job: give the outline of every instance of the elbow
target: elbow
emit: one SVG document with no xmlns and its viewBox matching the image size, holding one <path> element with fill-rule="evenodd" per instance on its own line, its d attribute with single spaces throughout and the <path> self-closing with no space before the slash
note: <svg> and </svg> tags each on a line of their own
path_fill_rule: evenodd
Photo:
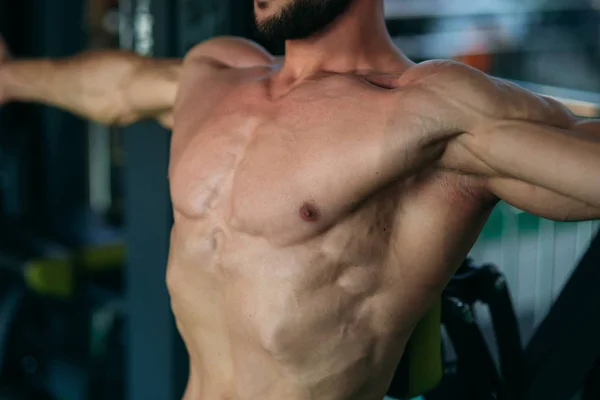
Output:
<svg viewBox="0 0 600 400">
<path fill-rule="evenodd" d="M 142 117 L 127 99 L 126 93 L 122 90 L 116 90 L 111 93 L 107 93 L 107 95 L 100 98 L 95 99 L 94 103 L 89 106 L 95 111 L 93 119 L 100 123 L 111 126 L 123 127 L 135 123 L 142 119 Z"/>
<path fill-rule="evenodd" d="M 125 107 L 121 107 L 115 102 L 107 102 L 106 107 L 96 107 L 95 112 L 89 113 L 92 117 L 92 120 L 101 124 L 110 126 L 123 127 L 130 125 L 142 119 L 137 113 Z"/>
<path fill-rule="evenodd" d="M 134 123 L 138 122 L 143 119 L 138 115 L 134 113 L 128 112 L 130 113 L 118 113 L 106 122 L 106 124 L 118 127 L 125 127 Z"/>
<path fill-rule="evenodd" d="M 90 113 L 86 116 L 91 116 L 91 120 L 98 123 L 103 125 L 112 126 L 123 127 L 135 122 L 137 120 L 134 116 L 125 114 L 121 112 L 116 111 L 105 111 L 107 110 L 99 112 L 94 113 Z"/>
</svg>

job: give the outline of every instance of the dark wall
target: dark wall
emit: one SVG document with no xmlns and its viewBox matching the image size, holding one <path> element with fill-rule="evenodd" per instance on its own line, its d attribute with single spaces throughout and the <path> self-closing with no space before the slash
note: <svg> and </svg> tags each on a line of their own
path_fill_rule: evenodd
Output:
<svg viewBox="0 0 600 400">
<path fill-rule="evenodd" d="M 0 110 L 0 171 L 3 171 L 5 185 L 0 188 L 1 192 L 0 216 L 8 217 L 67 241 L 76 241 L 87 210 L 86 157 L 86 123 L 71 115 L 53 108 L 21 104 L 12 104 Z M 0 31 L 5 37 L 15 57 L 58 57 L 72 55 L 84 49 L 87 41 L 83 20 L 83 0 L 61 0 L 60 4 L 52 0 L 32 0 L 14 1 L 2 0 L 0 7 Z"/>
</svg>

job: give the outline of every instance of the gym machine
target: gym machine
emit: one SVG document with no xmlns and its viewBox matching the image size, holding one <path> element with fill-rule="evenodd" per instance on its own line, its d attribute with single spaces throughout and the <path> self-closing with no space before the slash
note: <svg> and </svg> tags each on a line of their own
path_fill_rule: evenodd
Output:
<svg viewBox="0 0 600 400">
<path fill-rule="evenodd" d="M 0 286 L 11 282 L 0 302 L 0 321 L 10 321 L 0 327 L 0 363 L 10 377 L 42 392 L 77 398 L 143 399 L 180 400 L 187 378 L 187 356 L 173 322 L 164 280 L 171 216 L 165 172 L 167 168 L 169 134 L 153 123 L 140 123 L 125 130 L 124 150 L 127 155 L 125 172 L 126 202 L 125 209 L 127 248 L 124 295 L 120 288 L 98 283 L 94 265 L 114 265 L 118 272 L 124 249 L 113 248 L 113 259 L 94 263 L 95 258 L 79 246 L 76 252 L 70 244 L 82 238 L 68 229 L 50 237 L 15 228 L 5 232 L 23 232 L 23 250 L 16 251 L 17 244 L 1 256 Z M 544 361 L 533 362 L 534 356 L 544 352 L 533 345 L 525 351 L 515 343 L 515 328 L 506 286 L 496 284 L 502 280 L 495 269 L 465 263 L 456 279 L 421 327 L 424 333 L 411 338 L 411 357 L 405 359 L 399 371 L 411 370 L 415 376 L 400 376 L 405 388 L 395 389 L 399 395 L 416 394 L 439 376 L 442 386 L 450 384 L 467 399 L 482 395 L 506 396 L 528 390 L 535 396 L 536 379 L 542 382 L 544 375 L 533 374 Z M 247 2 L 216 0 L 199 2 L 158 0 L 120 0 L 122 47 L 155 56 L 182 56 L 191 45 L 217 34 L 250 35 L 245 17 L 252 14 Z M 501 349 L 499 370 L 495 369 L 489 350 L 484 351 L 471 308 L 474 301 L 484 301 L 496 314 L 497 338 Z M 444 322 L 458 357 L 456 364 L 432 366 L 433 376 L 418 376 L 428 365 L 419 364 L 420 351 L 443 349 L 439 321 Z M 79 121 L 64 122 L 65 115 L 42 111 L 41 116 L 50 118 L 53 132 L 40 135 L 52 144 L 52 158 L 57 164 L 60 140 L 71 140 L 74 135 L 60 136 L 63 126 L 79 126 Z M 65 164 L 41 180 L 45 189 L 69 180 L 60 176 L 77 167 L 76 157 L 72 164 Z M 67 314 L 79 316 L 62 324 L 76 332 L 79 340 L 68 343 L 69 334 L 52 326 L 54 321 L 60 321 Z M 72 210 L 82 209 L 81 176 L 76 175 L 71 182 L 76 191 L 69 199 L 80 199 Z M 79 221 L 76 214 L 61 219 L 53 216 L 47 225 L 50 232 L 60 231 L 62 221 Z M 69 210 L 54 197 L 38 208 L 49 214 L 48 207 L 56 206 L 57 216 Z M 597 356 L 589 364 L 589 392 L 596 390 L 593 382 L 598 373 Z M 480 386 L 465 392 L 469 371 L 482 375 Z M 596 107 L 588 102 L 573 102 L 572 107 L 593 117 Z M 43 284 L 31 277 L 58 277 L 63 270 L 58 286 Z M 64 393 L 64 380 L 74 384 L 78 392 Z M 45 9 L 51 7 L 48 0 L 27 0 Z M 85 154 L 80 144 L 72 143 L 71 151 Z M 587 282 L 599 281 L 589 272 L 583 279 Z M 462 331 L 468 332 L 473 341 L 464 343 Z M 593 264 L 600 264 L 598 255 L 590 250 Z M 4 209 L 17 202 L 4 200 Z M 46 20 L 46 34 L 52 28 Z M 58 22 L 60 16 L 47 15 Z M 35 332 L 31 337 L 19 332 Z M 67 224 L 81 228 L 82 223 Z M 538 334 L 547 330 L 543 324 Z M 483 351 L 473 352 L 473 345 Z M 544 88 L 531 88 L 542 93 Z M 485 286 L 489 291 L 478 292 Z"/>
<path fill-rule="evenodd" d="M 475 266 L 471 260 L 466 260 L 444 292 L 440 305 L 436 305 L 416 330 L 411 341 L 426 342 L 427 346 L 408 346 L 404 357 L 399 366 L 388 393 L 392 398 L 406 398 L 422 394 L 427 400 L 464 399 L 468 400 L 495 399 L 527 400 L 550 399 L 571 399 L 580 392 L 583 400 L 592 400 L 600 397 L 600 323 L 596 317 L 600 308 L 600 293 L 594 285 L 600 281 L 600 232 L 598 232 L 554 305 L 525 348 L 522 344 L 517 319 L 505 277 L 494 265 Z M 600 114 L 600 95 L 522 82 L 513 82 L 534 92 L 560 100 L 575 114 L 583 117 L 598 118 Z M 478 324 L 474 306 L 477 302 L 486 305 L 490 311 L 496 351 L 488 346 Z M 455 356 L 452 360 L 446 359 L 445 347 L 453 346 Z M 412 364 L 412 359 L 420 359 L 427 366 L 416 369 Z M 447 333 L 445 340 L 441 340 L 441 325 Z"/>
<path fill-rule="evenodd" d="M 521 344 L 518 323 L 505 278 L 494 265 L 476 266 L 471 259 L 467 259 L 447 287 L 440 301 L 415 330 L 387 394 L 393 398 L 407 398 L 427 393 L 426 398 L 430 400 L 457 399 L 473 400 L 496 399 L 516 399 L 522 390 L 524 352 Z M 493 356 L 478 325 L 474 305 L 480 302 L 489 308 L 492 319 L 494 334 L 498 348 L 500 369 L 498 370 Z M 443 349 L 451 345 L 456 356 L 451 360 Z M 442 340 L 441 325 L 446 329 L 445 340 Z M 421 366 L 417 368 L 413 367 L 414 360 L 420 360 Z"/>
<path fill-rule="evenodd" d="M 600 321 L 598 317 L 600 308 L 600 292 L 597 287 L 600 277 L 600 233 L 598 233 L 592 244 L 567 283 L 548 315 L 537 330 L 526 350 L 525 377 L 527 384 L 524 399 L 529 400 L 548 398 L 571 398 L 583 387 L 583 400 L 598 399 L 600 378 L 599 370 L 600 360 Z"/>
<path fill-rule="evenodd" d="M 445 290 L 441 300 L 415 330 L 388 391 L 391 398 L 408 398 L 419 395 L 428 400 L 464 399 L 469 400 L 504 400 L 571 399 L 579 393 L 583 400 L 596 400 L 600 394 L 600 324 L 596 318 L 600 305 L 600 292 L 593 286 L 600 278 L 600 231 L 582 259 L 553 307 L 526 348 L 522 345 L 517 318 L 505 277 L 494 265 L 477 266 L 467 259 Z M 491 316 L 496 351 L 488 346 L 481 331 L 474 308 L 476 302 L 488 306 Z M 450 359 L 446 350 L 451 345 L 455 354 Z M 442 326 L 447 334 L 442 341 Z M 414 360 L 419 360 L 420 365 L 415 366 Z"/>
</svg>

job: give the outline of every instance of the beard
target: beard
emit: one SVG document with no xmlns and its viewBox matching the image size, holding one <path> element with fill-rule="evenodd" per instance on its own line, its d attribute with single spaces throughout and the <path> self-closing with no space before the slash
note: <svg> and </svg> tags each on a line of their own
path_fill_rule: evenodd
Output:
<svg viewBox="0 0 600 400">
<path fill-rule="evenodd" d="M 262 21 L 256 21 L 256 30 L 259 37 L 268 42 L 279 42 L 289 40 L 296 40 L 308 38 L 324 30 L 348 9 L 353 0 L 296 0 L 282 8 L 280 12 Z"/>
</svg>

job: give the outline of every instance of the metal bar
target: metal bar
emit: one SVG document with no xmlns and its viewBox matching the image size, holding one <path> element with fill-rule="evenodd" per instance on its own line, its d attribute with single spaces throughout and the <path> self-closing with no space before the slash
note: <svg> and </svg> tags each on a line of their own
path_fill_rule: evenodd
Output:
<svg viewBox="0 0 600 400">
<path fill-rule="evenodd" d="M 125 162 L 125 217 L 127 246 L 126 297 L 128 316 L 127 324 L 128 330 L 126 399 L 131 400 L 178 400 L 182 398 L 188 374 L 188 361 L 186 352 L 175 325 L 171 310 L 165 279 L 169 248 L 169 235 L 172 222 L 172 216 L 167 175 L 169 159 L 170 133 L 154 122 L 145 122 L 126 128 L 124 134 Z M 176 53 L 174 30 L 176 21 L 172 14 L 176 3 L 168 0 L 123 0 L 119 3 L 123 10 L 121 25 L 123 43 L 131 45 L 139 53 L 160 57 L 170 57 Z"/>
<path fill-rule="evenodd" d="M 596 317 L 600 311 L 600 293 L 597 289 L 597 284 L 600 280 L 600 232 L 598 234 L 549 313 L 538 329 L 526 350 L 526 380 L 528 388 L 525 399 L 535 400 L 549 398 L 570 399 L 583 384 L 587 376 L 600 356 L 600 320 Z"/>
<path fill-rule="evenodd" d="M 169 232 L 172 222 L 168 195 L 169 189 L 166 174 L 168 162 L 169 135 L 153 123 L 144 123 L 128 128 L 125 133 L 126 165 L 125 169 L 126 195 L 126 236 L 128 252 L 126 274 L 126 298 L 128 306 L 128 386 L 128 400 L 145 400 L 150 399 L 173 400 L 180 399 L 184 389 L 175 381 L 177 371 L 187 376 L 186 372 L 181 370 L 187 361 L 177 359 L 176 348 L 179 339 L 170 309 L 169 298 L 165 284 L 166 267 L 168 258 Z"/>
<path fill-rule="evenodd" d="M 588 117 L 592 118 L 600 115 L 600 106 L 597 104 L 558 97 L 548 96 L 562 103 L 567 107 L 575 114 L 582 117 Z"/>
<path fill-rule="evenodd" d="M 169 245 L 169 233 L 172 223 L 172 217 L 167 176 L 169 157 L 170 134 L 154 123 L 141 123 L 125 129 L 125 169 L 127 241 L 128 245 L 127 294 L 129 316 L 128 323 L 129 331 L 127 400 L 178 400 L 182 398 L 189 372 L 187 353 L 174 324 L 165 283 L 165 277 Z M 233 0 L 188 1 L 184 0 L 120 0 L 121 17 L 120 26 L 122 46 L 146 55 L 161 57 L 181 57 L 193 45 L 218 34 L 230 34 L 233 28 L 234 18 L 240 11 Z M 251 2 L 244 1 L 244 7 L 251 11 Z M 235 32 L 240 35 L 244 34 L 244 27 Z"/>
<path fill-rule="evenodd" d="M 523 15 L 535 13 L 552 12 L 581 11 L 588 11 L 591 7 L 586 7 L 577 2 L 561 2 L 547 3 L 541 6 L 536 2 L 491 2 L 487 1 L 483 2 L 475 2 L 468 7 L 464 7 L 464 3 L 460 2 L 444 2 L 442 7 L 436 3 L 429 1 L 421 1 L 417 0 L 409 1 L 385 0 L 386 17 L 390 19 L 426 18 L 457 17 L 495 15 Z"/>
<path fill-rule="evenodd" d="M 569 89 L 549 86 L 536 84 L 535 83 L 518 81 L 511 81 L 514 83 L 535 93 L 556 99 L 562 103 L 567 107 L 575 114 L 582 117 L 588 117 L 592 118 L 600 116 L 600 93 L 595 93 Z"/>
<path fill-rule="evenodd" d="M 466 400 L 475 399 L 484 399 L 488 396 L 503 400 L 507 398 L 502 390 L 501 379 L 495 367 L 494 361 L 488 348 L 482 333 L 476 322 L 471 306 L 454 297 L 444 296 L 443 303 L 443 324 L 460 361 L 458 368 L 459 375 L 464 387 L 468 391 L 468 395 L 460 397 Z"/>
</svg>

